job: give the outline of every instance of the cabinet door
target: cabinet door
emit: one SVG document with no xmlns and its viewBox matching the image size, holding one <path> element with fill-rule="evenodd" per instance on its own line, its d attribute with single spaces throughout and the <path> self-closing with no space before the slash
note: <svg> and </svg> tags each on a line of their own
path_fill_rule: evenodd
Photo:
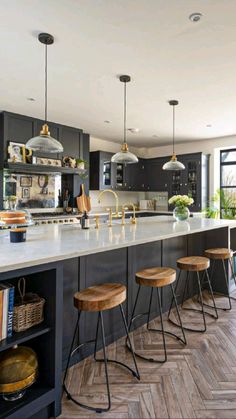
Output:
<svg viewBox="0 0 236 419">
<path fill-rule="evenodd" d="M 140 191 L 144 190 L 145 186 L 145 168 L 144 159 L 139 159 L 139 162 L 134 164 L 129 164 L 125 166 L 125 182 L 124 184 L 125 190 Z"/>
<path fill-rule="evenodd" d="M 105 189 L 114 189 L 116 183 L 115 180 L 115 164 L 111 162 L 112 153 L 100 152 L 99 152 L 99 188 L 100 190 Z"/>
<path fill-rule="evenodd" d="M 81 136 L 82 133 L 81 130 L 75 128 L 64 126 L 60 126 L 60 128 L 59 139 L 63 146 L 64 147 L 63 156 L 71 156 L 77 158 L 81 157 L 80 156 L 80 141 L 82 141 Z"/>
<path fill-rule="evenodd" d="M 196 155 L 198 156 L 190 156 L 186 158 L 184 163 L 186 168 L 185 173 L 185 179 L 183 192 L 187 195 L 191 196 L 194 200 L 194 204 L 191 206 L 190 210 L 193 211 L 197 211 L 201 210 L 201 155 Z"/>
<path fill-rule="evenodd" d="M 146 162 L 146 179 L 147 177 L 146 184 L 147 182 L 146 190 L 155 191 L 166 191 L 168 190 L 169 178 L 169 172 L 162 169 L 163 165 L 166 161 L 166 158 L 158 158 L 156 159 L 151 159 Z"/>
<path fill-rule="evenodd" d="M 34 137 L 35 133 L 34 126 L 34 120 L 31 118 L 16 114 L 12 114 L 4 111 L 4 160 L 7 161 L 8 156 L 7 147 L 10 141 L 17 142 L 25 144 L 30 138 Z"/>
</svg>

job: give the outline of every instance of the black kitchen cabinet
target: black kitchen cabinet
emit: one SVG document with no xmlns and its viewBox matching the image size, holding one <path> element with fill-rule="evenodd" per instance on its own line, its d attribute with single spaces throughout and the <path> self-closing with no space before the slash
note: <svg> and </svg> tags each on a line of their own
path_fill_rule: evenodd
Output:
<svg viewBox="0 0 236 419">
<path fill-rule="evenodd" d="M 125 178 L 123 190 L 138 191 L 144 191 L 145 189 L 146 184 L 145 167 L 145 159 L 140 159 L 140 157 L 138 163 L 125 165 L 124 169 L 125 173 Z"/>
<path fill-rule="evenodd" d="M 114 189 L 115 179 L 115 169 L 114 165 L 111 161 L 112 153 L 104 152 L 102 151 L 90 152 L 90 189 L 93 190 Z"/>
<path fill-rule="evenodd" d="M 165 172 L 162 168 L 165 162 L 168 161 L 169 157 L 162 157 L 160 158 L 146 159 L 145 170 L 146 174 L 146 188 L 144 188 L 148 191 L 168 191 L 170 180 L 170 172 L 166 171 Z"/>
<path fill-rule="evenodd" d="M 190 207 L 191 211 L 200 211 L 206 207 L 208 199 L 209 193 L 209 156 L 202 153 L 192 153 L 194 154 L 179 155 L 178 158 L 185 166 L 185 170 L 179 171 L 171 172 L 171 180 L 169 190 L 169 196 L 176 195 L 178 194 L 191 196 L 194 200 L 194 204 Z M 171 205 L 168 209 L 172 209 Z"/>
<path fill-rule="evenodd" d="M 9 112 L 4 111 L 0 113 L 0 133 L 1 137 L 0 148 L 0 168 L 3 169 L 8 159 L 8 145 L 10 141 L 26 144 L 29 139 L 35 136 L 39 135 L 41 129 L 44 122 L 43 120 Z M 42 153 L 34 152 L 34 156 L 39 156 L 51 158 L 56 158 L 60 159 L 64 156 L 71 156 L 75 158 L 80 158 L 85 160 L 89 163 L 89 153 L 90 139 L 89 134 L 84 133 L 81 129 L 63 125 L 52 122 L 48 122 L 50 132 L 52 137 L 58 140 L 62 143 L 64 150 L 62 154 Z M 79 194 L 81 182 L 85 184 L 85 189 L 88 194 L 89 191 L 89 169 L 87 179 L 82 179 L 78 174 L 62 174 L 62 189 L 66 185 L 70 187 L 71 200 L 70 205 L 75 205 L 75 201 L 71 197 L 75 197 Z M 0 171 L 0 206 L 2 209 L 3 203 L 3 190 L 2 186 L 3 182 L 3 170 Z M 27 173 L 29 173 L 30 165 L 27 168 Z M 32 164 L 32 173 L 34 173 L 34 168 Z"/>
</svg>

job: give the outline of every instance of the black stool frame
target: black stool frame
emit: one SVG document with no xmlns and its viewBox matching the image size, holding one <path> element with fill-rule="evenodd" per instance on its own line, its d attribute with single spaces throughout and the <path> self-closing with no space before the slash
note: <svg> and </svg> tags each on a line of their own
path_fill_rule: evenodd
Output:
<svg viewBox="0 0 236 419">
<path fill-rule="evenodd" d="M 232 258 L 228 258 L 230 259 L 214 259 L 212 265 L 210 279 L 211 285 L 212 283 L 215 266 L 215 264 L 217 260 L 222 262 L 223 271 L 225 283 L 227 288 L 227 293 L 226 295 L 222 293 L 218 292 L 214 292 L 215 295 L 221 295 L 227 298 L 228 298 L 229 306 L 227 307 L 217 307 L 218 310 L 222 310 L 227 311 L 231 310 L 232 308 L 231 300 L 236 300 L 236 298 L 231 296 L 230 294 L 229 285 L 225 264 L 226 260 L 228 262 L 229 260 L 231 271 L 234 279 L 235 287 L 236 285 L 236 275 L 235 271 L 233 267 L 233 263 Z M 213 308 L 211 305 L 204 303 L 204 305 L 208 307 Z M 232 254 L 235 255 L 236 251 Z"/>
<path fill-rule="evenodd" d="M 164 330 L 163 319 L 162 306 L 160 292 L 160 288 L 156 287 L 151 287 L 151 292 L 149 304 L 148 312 L 135 315 L 136 308 L 140 292 L 141 285 L 139 285 L 132 313 L 131 318 L 129 325 L 129 331 L 130 331 L 133 323 L 136 319 L 145 315 L 148 315 L 147 326 L 147 330 L 149 331 L 161 333 L 162 335 L 164 354 L 164 360 L 159 360 L 152 358 L 148 358 L 143 356 L 139 354 L 134 350 L 135 356 L 144 360 L 157 363 L 165 363 L 167 360 L 167 353 L 166 348 L 165 335 L 167 335 L 177 339 L 185 345 L 188 344 L 187 343 L 183 327 L 182 330 L 182 334 L 183 338 L 180 337 L 171 332 Z M 149 327 L 150 320 L 151 308 L 153 296 L 153 288 L 156 288 L 157 292 L 157 297 L 158 305 L 160 313 L 161 329 L 155 329 Z M 177 312 L 178 317 L 180 324 L 180 328 L 182 324 L 180 315 L 175 294 L 172 283 L 170 285 L 172 292 L 172 296 L 174 301 Z M 126 339 L 126 344 L 128 349 L 131 350 L 131 349 Z"/>
<path fill-rule="evenodd" d="M 109 384 L 108 369 L 108 362 L 112 362 L 120 365 L 124 367 L 130 371 L 133 375 L 135 377 L 140 381 L 140 376 L 137 365 L 129 334 L 128 327 L 125 317 L 122 304 L 119 305 L 119 306 L 126 333 L 126 338 L 129 343 L 135 368 L 135 371 L 125 364 L 119 361 L 107 358 L 106 351 L 105 333 L 104 328 L 103 316 L 103 312 L 101 311 L 98 312 L 98 318 L 96 331 L 96 335 L 95 339 L 80 344 L 73 350 L 76 334 L 79 324 L 81 312 L 79 312 L 73 337 L 70 350 L 65 372 L 63 382 L 63 388 L 67 395 L 68 399 L 73 401 L 76 404 L 83 408 L 99 413 L 106 412 L 110 409 L 111 405 L 110 388 Z M 94 360 L 98 362 L 104 362 L 105 366 L 105 371 L 107 392 L 108 404 L 106 408 L 95 407 L 86 405 L 74 399 L 71 395 L 67 388 L 65 383 L 71 357 L 83 346 L 90 343 L 95 343 L 94 352 Z M 97 346 L 99 327 L 101 325 L 103 355 L 103 359 L 97 359 L 96 356 Z"/>
<path fill-rule="evenodd" d="M 215 310 L 215 315 L 204 310 L 204 305 L 203 301 L 201 281 L 199 271 L 196 271 L 199 295 L 201 307 L 201 309 L 199 309 L 183 307 L 185 299 L 186 289 L 188 292 L 188 297 L 189 295 L 189 275 L 191 271 L 186 271 L 187 273 L 186 277 L 184 290 L 182 298 L 181 309 L 185 310 L 198 312 L 202 313 L 204 328 L 202 329 L 195 329 L 181 325 L 177 323 L 173 320 L 170 317 L 173 304 L 173 298 L 169 309 L 168 316 L 168 320 L 173 324 L 176 326 L 188 331 L 198 332 L 200 333 L 205 332 L 207 328 L 205 315 L 206 316 L 207 315 L 217 320 L 218 318 L 218 314 L 213 292 L 209 276 L 207 269 L 203 271 L 206 277 L 213 303 L 213 306 L 209 306 Z M 177 292 L 178 286 L 180 281 L 181 275 L 183 271 L 181 270 L 180 269 L 175 289 L 176 294 Z M 195 271 L 192 272 L 195 273 Z"/>
</svg>

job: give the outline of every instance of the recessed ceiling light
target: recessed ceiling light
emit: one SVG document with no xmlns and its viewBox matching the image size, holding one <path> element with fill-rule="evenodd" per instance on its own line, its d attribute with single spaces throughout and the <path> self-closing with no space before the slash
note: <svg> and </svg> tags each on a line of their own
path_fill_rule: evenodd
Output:
<svg viewBox="0 0 236 419">
<path fill-rule="evenodd" d="M 202 14 L 198 12 L 194 12 L 196 13 L 192 13 L 189 17 L 190 21 L 194 22 L 195 23 L 201 20 L 202 16 Z"/>
<path fill-rule="evenodd" d="M 32 97 L 28 97 L 27 100 L 33 102 L 36 100 Z"/>
<path fill-rule="evenodd" d="M 109 120 L 104 120 L 104 123 L 108 124 L 112 122 Z"/>
<path fill-rule="evenodd" d="M 211 124 L 207 124 L 207 125 L 205 126 L 209 128 L 213 126 Z"/>
<path fill-rule="evenodd" d="M 134 134 L 138 133 L 140 130 L 139 128 L 128 128 L 127 130 Z"/>
</svg>

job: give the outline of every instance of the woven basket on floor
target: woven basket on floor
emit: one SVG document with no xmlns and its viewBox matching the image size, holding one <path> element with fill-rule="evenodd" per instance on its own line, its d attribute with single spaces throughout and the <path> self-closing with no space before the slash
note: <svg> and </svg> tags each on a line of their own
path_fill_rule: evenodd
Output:
<svg viewBox="0 0 236 419">
<path fill-rule="evenodd" d="M 18 282 L 19 297 L 16 298 L 15 301 L 13 316 L 13 331 L 18 332 L 25 331 L 31 327 L 41 323 L 44 319 L 43 310 L 45 302 L 45 299 L 41 298 L 37 294 L 29 293 L 25 293 L 25 278 L 21 278 Z"/>
</svg>

